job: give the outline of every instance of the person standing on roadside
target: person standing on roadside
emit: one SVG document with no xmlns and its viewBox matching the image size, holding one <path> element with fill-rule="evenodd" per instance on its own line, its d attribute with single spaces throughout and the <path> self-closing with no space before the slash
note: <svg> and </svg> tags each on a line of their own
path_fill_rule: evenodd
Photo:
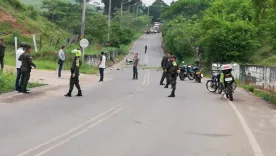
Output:
<svg viewBox="0 0 276 156">
<path fill-rule="evenodd" d="M 71 72 L 70 81 L 70 85 L 68 93 L 65 95 L 63 96 L 69 97 L 73 96 L 71 94 L 73 90 L 74 86 L 75 85 L 78 90 L 78 94 L 75 96 L 82 96 L 82 93 L 81 88 L 79 82 L 79 70 L 82 63 L 81 57 L 82 55 L 81 51 L 79 49 L 75 49 L 70 52 L 75 55 L 71 66 Z"/>
<path fill-rule="evenodd" d="M 58 54 L 59 59 L 58 63 L 59 65 L 58 74 L 58 78 L 61 78 L 61 72 L 63 65 L 63 64 L 65 60 L 65 53 L 64 52 L 65 46 L 62 46 Z"/>
<path fill-rule="evenodd" d="M 170 62 L 170 58 L 172 55 L 172 53 L 170 52 L 168 53 L 166 53 L 166 54 L 163 58 L 161 62 L 161 66 L 163 70 L 163 73 L 160 81 L 160 85 L 165 85 L 165 88 L 168 88 L 169 82 L 169 74 Z M 166 86 L 163 82 L 166 77 Z"/>
<path fill-rule="evenodd" d="M 133 59 L 133 80 L 136 80 L 134 79 L 138 80 L 138 68 L 139 62 L 138 53 L 136 53 Z"/>
<path fill-rule="evenodd" d="M 23 42 L 20 44 L 20 48 L 17 49 L 16 54 L 16 68 L 17 72 L 16 79 L 15 87 L 16 91 L 21 91 L 20 84 L 21 72 L 21 68 L 22 62 L 18 60 L 20 56 L 24 53 L 26 46 L 27 48 L 27 43 Z"/>
<path fill-rule="evenodd" d="M 104 70 L 106 66 L 106 55 L 105 57 L 104 52 L 101 52 L 101 56 L 100 61 L 98 65 L 99 68 L 100 78 L 99 82 L 102 82 L 104 78 Z"/>
<path fill-rule="evenodd" d="M 28 93 L 27 88 L 28 82 L 30 78 L 30 75 L 32 67 L 36 68 L 36 66 L 32 61 L 32 57 L 30 56 L 31 50 L 31 46 L 27 45 L 26 48 L 25 52 L 22 54 L 20 56 L 18 60 L 22 62 L 21 69 L 21 79 L 19 92 Z"/>
<path fill-rule="evenodd" d="M 147 44 L 145 47 L 145 53 L 147 53 Z"/>
<path fill-rule="evenodd" d="M 2 39 L 0 39 L 0 59 L 1 71 L 3 71 L 4 67 L 4 62 L 5 50 L 6 46 L 4 44 L 4 40 Z"/>
</svg>

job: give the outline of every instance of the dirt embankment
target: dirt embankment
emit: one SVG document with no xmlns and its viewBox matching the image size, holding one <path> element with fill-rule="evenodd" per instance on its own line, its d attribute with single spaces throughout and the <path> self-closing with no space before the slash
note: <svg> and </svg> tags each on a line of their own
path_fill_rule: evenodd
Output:
<svg viewBox="0 0 276 156">
<path fill-rule="evenodd" d="M 33 34 L 31 32 L 26 29 L 24 25 L 19 24 L 14 16 L 13 16 L 9 13 L 5 12 L 1 10 L 0 11 L 0 23 L 9 23 L 12 28 L 11 28 L 12 30 L 16 29 L 17 30 L 21 33 L 25 35 L 28 35 Z"/>
</svg>

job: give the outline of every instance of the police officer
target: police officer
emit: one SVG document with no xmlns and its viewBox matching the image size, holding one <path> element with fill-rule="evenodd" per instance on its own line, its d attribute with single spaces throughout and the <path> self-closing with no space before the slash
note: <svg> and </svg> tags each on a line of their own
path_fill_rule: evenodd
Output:
<svg viewBox="0 0 276 156">
<path fill-rule="evenodd" d="M 170 74 L 169 73 L 171 67 L 171 63 L 170 58 L 172 55 L 172 53 L 170 52 L 166 55 L 168 56 L 164 56 L 162 61 L 161 64 L 161 65 L 163 69 L 163 73 L 162 77 L 160 81 L 160 85 L 164 85 L 163 82 L 166 77 L 166 84 L 164 88 L 168 88 L 169 84 L 170 84 L 169 77 Z"/>
<path fill-rule="evenodd" d="M 170 95 L 167 97 L 175 97 L 176 83 L 177 77 L 180 72 L 179 68 L 176 62 L 176 58 L 175 56 L 171 56 L 170 61 L 171 59 L 171 65 L 172 65 L 169 72 L 170 76 L 169 75 L 170 81 L 171 86 L 172 84 L 172 91 Z"/>
<path fill-rule="evenodd" d="M 63 96 L 70 97 L 71 97 L 71 94 L 73 90 L 74 86 L 75 85 L 78 90 L 78 94 L 75 96 L 82 96 L 82 93 L 79 82 L 79 69 L 82 63 L 81 57 L 82 55 L 81 51 L 79 49 L 75 49 L 70 52 L 75 55 L 71 66 L 71 72 L 70 83 L 69 92 L 65 95 Z"/>
<path fill-rule="evenodd" d="M 32 57 L 30 56 L 31 50 L 31 46 L 27 45 L 26 48 L 25 52 L 21 54 L 18 60 L 22 62 L 22 64 L 20 68 L 21 70 L 21 79 L 20 83 L 19 92 L 28 93 L 27 88 L 28 82 L 30 78 L 30 75 L 32 67 L 36 68 L 36 66 L 32 61 Z"/>
</svg>

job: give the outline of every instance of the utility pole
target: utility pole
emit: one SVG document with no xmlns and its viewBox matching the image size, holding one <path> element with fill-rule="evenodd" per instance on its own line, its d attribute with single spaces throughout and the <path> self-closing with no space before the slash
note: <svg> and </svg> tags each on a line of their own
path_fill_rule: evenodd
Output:
<svg viewBox="0 0 276 156">
<path fill-rule="evenodd" d="M 82 7 L 82 14 L 81 27 L 81 31 L 80 38 L 82 39 L 84 37 L 85 27 L 85 20 L 86 6 L 86 0 L 83 0 Z"/>
<path fill-rule="evenodd" d="M 148 6 L 148 18 L 149 16 L 149 10 L 150 6 Z"/>
<path fill-rule="evenodd" d="M 120 24 L 120 28 L 122 25 L 122 16 L 123 12 L 122 14 L 123 10 L 123 3 L 121 3 L 121 11 Z"/>
<path fill-rule="evenodd" d="M 111 0 L 109 0 L 109 7 L 108 20 L 108 31 L 107 40 L 110 41 L 110 29 L 111 15 Z"/>
</svg>

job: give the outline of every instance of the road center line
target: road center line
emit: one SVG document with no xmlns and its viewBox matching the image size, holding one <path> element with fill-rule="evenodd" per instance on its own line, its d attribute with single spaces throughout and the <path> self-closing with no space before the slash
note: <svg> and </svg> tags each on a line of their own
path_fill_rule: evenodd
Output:
<svg viewBox="0 0 276 156">
<path fill-rule="evenodd" d="M 34 156 L 41 156 L 54 149 L 68 142 L 72 139 L 86 132 L 90 129 L 101 123 L 106 120 L 113 116 L 117 113 L 123 109 L 124 108 L 119 108 L 119 109 L 115 111 L 107 116 L 99 120 L 85 129 L 79 132 L 74 135 L 73 135 L 66 139 L 54 145 L 39 153 Z"/>
<path fill-rule="evenodd" d="M 92 118 L 86 122 L 83 123 L 62 134 L 50 140 L 38 145 L 33 148 L 27 150 L 22 153 L 17 155 L 18 156 L 23 156 L 28 154 L 40 148 L 53 142 L 74 132 L 86 125 L 90 123 L 107 114 L 110 112 L 115 111 L 123 106 L 121 105 L 123 104 L 120 104 L 100 114 L 93 118 Z"/>
<path fill-rule="evenodd" d="M 229 101 L 230 106 L 231 106 L 238 118 L 246 134 L 248 139 L 249 139 L 249 142 L 253 150 L 254 154 L 254 156 L 264 156 L 263 152 L 256 139 L 254 135 L 250 129 L 244 118 L 240 112 L 237 108 L 232 101 Z"/>
</svg>

